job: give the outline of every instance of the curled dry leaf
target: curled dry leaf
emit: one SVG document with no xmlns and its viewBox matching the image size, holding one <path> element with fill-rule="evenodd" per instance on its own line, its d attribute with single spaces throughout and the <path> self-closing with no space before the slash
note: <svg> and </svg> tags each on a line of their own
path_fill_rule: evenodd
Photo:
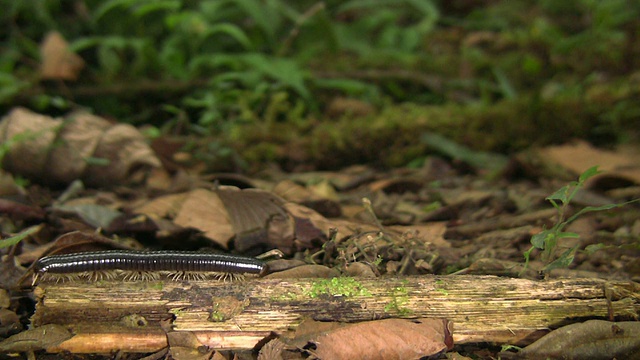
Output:
<svg viewBox="0 0 640 360">
<path fill-rule="evenodd" d="M 169 350 L 172 358 L 176 360 L 197 360 L 201 359 L 203 360 L 211 358 L 213 350 L 208 348 L 202 344 L 192 332 L 181 332 L 171 331 L 167 333 L 167 338 L 169 345 Z"/>
<path fill-rule="evenodd" d="M 395 319 L 387 319 L 376 321 L 366 322 L 345 326 L 314 337 L 309 341 L 317 347 L 313 353 L 321 359 L 383 359 L 387 360 L 396 359 L 417 359 L 438 354 L 446 351 L 451 341 L 451 334 L 448 329 L 448 321 L 441 319 L 419 319 L 415 320 Z"/>
<path fill-rule="evenodd" d="M 270 192 L 256 189 L 247 189 L 243 190 L 233 187 L 221 187 L 215 191 L 227 210 L 236 237 L 234 243 L 235 248 L 240 252 L 262 244 L 269 246 L 275 246 L 285 252 L 290 252 L 294 236 L 294 225 L 292 219 L 283 207 L 284 200 Z"/>
<path fill-rule="evenodd" d="M 0 122 L 0 141 L 9 145 L 9 150 L 2 162 L 2 166 L 9 171 L 44 183 L 55 184 L 65 184 L 79 178 L 91 186 L 110 186 L 130 180 L 154 167 L 159 167 L 160 163 L 140 133 L 133 126 L 126 124 L 112 125 L 105 119 L 86 113 L 69 114 L 64 120 L 40 115 L 23 108 L 15 108 Z"/>
<path fill-rule="evenodd" d="M 202 232 L 205 236 L 224 248 L 229 248 L 233 239 L 233 247 L 238 251 L 242 252 L 259 245 L 272 248 L 291 249 L 294 235 L 294 227 L 293 220 L 281 205 L 283 201 L 276 196 L 266 191 L 251 189 L 242 190 L 226 185 L 214 190 L 196 189 L 184 194 L 176 194 L 163 196 L 155 199 L 134 209 L 134 213 L 143 214 L 156 221 L 160 218 L 172 218 L 175 224 L 185 228 L 193 228 Z"/>
<path fill-rule="evenodd" d="M 612 322 L 601 320 L 590 320 L 583 323 L 572 324 L 553 331 L 522 350 L 520 354 L 528 358 L 577 359 L 640 359 L 640 322 Z"/>
</svg>

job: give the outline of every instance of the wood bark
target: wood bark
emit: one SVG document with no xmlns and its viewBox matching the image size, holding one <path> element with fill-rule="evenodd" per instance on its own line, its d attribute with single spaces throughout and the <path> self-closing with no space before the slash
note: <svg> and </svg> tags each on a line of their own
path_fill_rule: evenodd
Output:
<svg viewBox="0 0 640 360">
<path fill-rule="evenodd" d="M 390 278 L 282 279 L 268 278 L 229 282 L 209 281 L 152 281 L 130 282 L 109 281 L 91 282 L 44 283 L 35 288 L 38 302 L 33 320 L 33 325 L 60 324 L 71 330 L 75 337 L 47 350 L 93 353 L 107 352 L 119 349 L 131 352 L 151 352 L 165 347 L 177 333 L 187 334 L 201 344 L 218 349 L 251 349 L 268 335 L 290 336 L 304 319 L 323 321 L 356 322 L 390 318 L 443 318 L 452 322 L 455 343 L 486 342 L 526 345 L 550 330 L 572 323 L 595 318 L 614 320 L 638 319 L 640 312 L 640 284 L 628 281 L 610 281 L 599 279 L 562 279 L 539 281 L 488 276 L 462 276 L 421 276 Z"/>
</svg>

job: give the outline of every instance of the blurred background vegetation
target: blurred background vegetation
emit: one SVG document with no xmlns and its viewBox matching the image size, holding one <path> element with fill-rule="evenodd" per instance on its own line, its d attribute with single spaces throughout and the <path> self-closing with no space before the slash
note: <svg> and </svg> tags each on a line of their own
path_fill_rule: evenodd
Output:
<svg viewBox="0 0 640 360">
<path fill-rule="evenodd" d="M 256 170 L 268 162 L 276 162 L 288 170 L 330 169 L 362 162 L 383 166 L 402 166 L 421 160 L 429 150 L 419 134 L 434 132 L 477 150 L 511 153 L 530 147 L 582 138 L 602 147 L 637 142 L 640 134 L 640 2 L 636 0 L 357 0 L 342 1 L 272 0 L 0 0 L 2 7 L 0 35 L 0 108 L 2 115 L 15 106 L 25 106 L 42 113 L 59 115 L 80 107 L 106 117 L 144 127 L 150 137 L 175 139 L 176 144 L 207 163 L 211 170 Z M 52 30 L 60 32 L 86 64 L 76 80 L 44 79 L 40 71 L 42 39 Z"/>
</svg>

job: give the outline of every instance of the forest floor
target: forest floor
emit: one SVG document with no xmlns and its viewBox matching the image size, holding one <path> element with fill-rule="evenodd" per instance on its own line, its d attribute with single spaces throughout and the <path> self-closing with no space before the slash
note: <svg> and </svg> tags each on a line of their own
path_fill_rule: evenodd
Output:
<svg viewBox="0 0 640 360">
<path fill-rule="evenodd" d="M 53 348 L 40 338 L 28 347 L 16 347 L 16 336 L 27 329 L 35 307 L 29 266 L 44 255 L 112 249 L 150 249 L 195 250 L 206 248 L 252 256 L 277 248 L 287 261 L 273 262 L 269 272 L 291 271 L 287 277 L 300 278 L 338 276 L 360 279 L 423 276 L 493 276 L 543 282 L 561 279 L 596 279 L 631 283 L 628 299 L 636 313 L 585 316 L 578 319 L 567 317 L 562 324 L 579 324 L 591 319 L 616 320 L 626 333 L 621 340 L 592 326 L 568 335 L 559 333 L 553 343 L 559 349 L 552 353 L 528 352 L 528 356 L 580 357 L 586 337 L 600 341 L 601 356 L 632 354 L 638 347 L 638 327 L 627 329 L 625 320 L 637 320 L 640 301 L 640 203 L 640 172 L 637 149 L 602 150 L 579 141 L 560 146 L 532 149 L 511 157 L 471 151 L 436 137 L 429 138 L 441 155 L 431 155 L 415 166 L 385 170 L 364 165 L 347 167 L 339 171 L 285 172 L 272 165 L 250 177 L 229 173 L 205 173 L 205 165 L 193 160 L 188 153 L 166 147 L 156 152 L 127 132 L 109 148 L 111 161 L 108 165 L 91 164 L 77 171 L 73 157 L 47 154 L 51 166 L 29 169 L 40 161 L 28 149 L 46 148 L 45 136 L 24 140 L 6 154 L 14 173 L 30 175 L 33 181 L 3 171 L 1 210 L 5 241 L 0 283 L 3 289 L 1 337 L 0 350 L 9 353 Z M 431 351 L 421 347 L 425 339 L 408 335 L 398 343 L 385 338 L 382 325 L 356 332 L 371 332 L 378 343 L 393 347 L 397 358 L 433 355 L 446 350 L 449 358 L 501 358 L 516 356 L 515 350 L 506 350 L 500 346 L 532 342 L 521 338 L 501 343 L 492 337 L 459 342 L 454 329 L 446 329 L 442 346 Z M 288 344 L 264 349 L 259 358 L 305 358 L 311 354 L 340 357 L 326 349 Z M 367 341 L 354 340 L 350 347 L 362 356 L 368 355 Z M 64 182 L 64 175 L 76 170 L 85 182 Z M 328 338 L 334 344 L 355 334 L 348 332 Z M 42 119 L 24 112 L 20 125 Z M 230 353 L 206 353 L 214 358 L 229 358 Z M 550 323 L 543 333 L 563 327 Z M 401 312 L 388 318 L 412 318 Z M 238 352 L 239 358 L 252 358 L 249 353 Z M 403 352 L 417 347 L 424 353 Z M 401 326 L 399 333 L 414 334 Z"/>
</svg>

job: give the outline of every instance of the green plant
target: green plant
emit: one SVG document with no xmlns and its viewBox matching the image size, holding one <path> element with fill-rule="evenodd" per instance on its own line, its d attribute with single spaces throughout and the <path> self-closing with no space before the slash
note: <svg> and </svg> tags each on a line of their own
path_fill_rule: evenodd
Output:
<svg viewBox="0 0 640 360">
<path fill-rule="evenodd" d="M 338 121 L 328 109 L 335 98 L 348 97 L 366 101 L 384 113 L 392 103 L 437 105 L 443 113 L 453 108 L 468 125 L 475 122 L 467 119 L 486 119 L 476 125 L 455 130 L 477 149 L 505 151 L 530 145 L 531 137 L 514 141 L 508 134 L 487 138 L 485 127 L 502 129 L 494 119 L 513 109 L 533 119 L 541 135 L 534 140 L 543 144 L 554 140 L 547 137 L 590 136 L 592 141 L 611 135 L 631 143 L 638 135 L 638 93 L 630 75 L 638 68 L 637 39 L 640 3 L 623 0 L 530 1 L 454 2 L 430 0 L 237 0 L 85 0 L 77 2 L 43 1 L 7 1 L 0 19 L 5 26 L 0 29 L 0 112 L 18 105 L 57 115 L 74 107 L 86 107 L 120 121 L 154 126 L 170 134 L 213 136 L 237 149 L 262 141 L 276 143 L 269 131 L 284 133 L 271 123 L 321 124 Z M 42 62 L 39 44 L 50 30 L 58 30 L 86 64 L 76 81 L 41 81 L 39 67 Z M 517 134 L 528 134 L 528 122 L 522 121 L 506 126 Z M 392 155 L 384 163 L 387 167 L 405 162 L 404 155 Z M 267 136 L 259 139 L 240 128 L 245 125 L 259 130 Z M 335 142 L 351 144 L 334 129 Z M 544 128 L 547 124 L 558 124 L 563 133 Z M 349 111 L 334 113 L 349 122 Z M 348 149 L 352 153 L 363 153 L 368 149 Z M 358 161 L 342 157 L 347 164 Z M 333 143 L 333 138 L 316 140 Z M 399 138 L 398 143 L 413 141 Z"/>
<path fill-rule="evenodd" d="M 33 226 L 31 227 L 26 229 L 21 232 L 20 233 L 5 239 L 0 239 L 0 249 L 14 245 L 18 243 L 24 239 L 37 231 L 41 229 L 41 226 Z"/>
<path fill-rule="evenodd" d="M 564 186 L 551 195 L 546 198 L 553 206 L 557 211 L 558 218 L 552 228 L 546 229 L 531 237 L 531 248 L 524 253 L 525 261 L 525 265 L 522 271 L 526 270 L 532 251 L 536 249 L 542 250 L 542 259 L 546 264 L 542 270 L 544 274 L 556 268 L 567 268 L 573 261 L 578 245 L 568 249 L 556 257 L 556 253 L 559 241 L 563 239 L 580 237 L 577 233 L 564 231 L 565 227 L 582 215 L 591 212 L 608 210 L 626 205 L 629 203 L 615 204 L 609 204 L 601 206 L 588 206 L 583 208 L 571 216 L 567 217 L 570 203 L 579 190 L 583 187 L 588 179 L 600 173 L 597 165 L 588 169 L 579 176 L 578 181 L 574 181 Z"/>
<path fill-rule="evenodd" d="M 313 299 L 322 295 L 326 295 L 334 297 L 339 296 L 349 297 L 358 296 L 372 296 L 369 290 L 364 287 L 360 282 L 351 277 L 336 277 L 329 279 L 321 279 L 314 281 L 311 288 L 304 293 Z"/>
<path fill-rule="evenodd" d="M 405 306 L 409 304 L 408 290 L 406 286 L 408 282 L 407 280 L 402 280 L 402 285 L 392 288 L 390 294 L 391 302 L 384 306 L 384 311 L 387 312 L 393 311 L 397 312 L 401 316 L 406 316 L 411 314 L 413 311 Z"/>
</svg>

